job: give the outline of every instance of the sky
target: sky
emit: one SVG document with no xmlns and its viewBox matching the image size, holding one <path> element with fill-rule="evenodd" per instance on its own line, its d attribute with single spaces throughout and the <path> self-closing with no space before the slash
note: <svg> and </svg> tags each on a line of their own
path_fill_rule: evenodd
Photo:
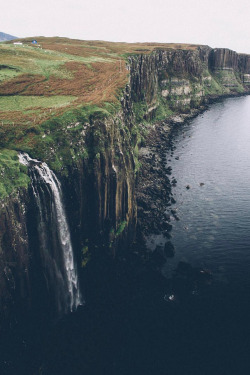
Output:
<svg viewBox="0 0 250 375">
<path fill-rule="evenodd" d="M 131 42 L 143 42 L 188 43 L 209 45 L 214 48 L 219 47 L 229 48 L 242 53 L 250 53 L 250 0 L 107 0 L 23 0 L 9 0 L 2 3 L 0 10 L 0 31 L 6 33 L 20 37 L 37 36 L 59 36 L 87 40 L 101 40 Z"/>
</svg>

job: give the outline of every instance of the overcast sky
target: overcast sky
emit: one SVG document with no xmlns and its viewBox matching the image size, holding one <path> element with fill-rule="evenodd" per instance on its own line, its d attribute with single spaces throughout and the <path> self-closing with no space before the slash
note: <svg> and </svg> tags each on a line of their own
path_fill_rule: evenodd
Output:
<svg viewBox="0 0 250 375">
<path fill-rule="evenodd" d="M 175 42 L 205 44 L 214 47 L 226 47 L 241 52 L 250 53 L 250 0 L 244 0 L 104 0 L 9 0 L 2 2 L 0 10 L 0 31 L 20 37 L 33 36 L 65 36 L 71 38 L 90 40 L 101 40 L 135 42 L 164 42 L 168 43 Z"/>
</svg>

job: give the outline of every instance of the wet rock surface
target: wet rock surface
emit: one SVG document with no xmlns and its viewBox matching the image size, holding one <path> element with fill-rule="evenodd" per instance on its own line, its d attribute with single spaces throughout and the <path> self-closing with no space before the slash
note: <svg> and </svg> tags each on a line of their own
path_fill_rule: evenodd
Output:
<svg viewBox="0 0 250 375">
<path fill-rule="evenodd" d="M 173 257 L 175 252 L 175 249 L 173 244 L 170 241 L 166 242 L 166 243 L 164 247 L 164 252 L 167 258 L 168 257 Z"/>
<path fill-rule="evenodd" d="M 171 184 L 167 174 L 168 168 L 166 165 L 166 146 L 169 140 L 169 126 L 157 123 L 148 136 L 146 141 L 147 147 L 147 154 L 143 148 L 141 149 L 140 158 L 141 167 L 138 174 L 137 181 L 136 197 L 138 208 L 138 222 L 137 220 L 138 230 L 144 235 L 151 233 L 157 234 L 164 229 L 163 228 L 164 223 L 163 218 L 165 207 L 170 201 L 171 197 Z"/>
<path fill-rule="evenodd" d="M 146 147 L 142 147 L 140 151 L 139 158 L 141 165 L 137 178 L 136 191 L 136 197 L 138 209 L 137 213 L 138 217 L 137 222 L 137 235 L 138 241 L 142 241 L 146 242 L 146 238 L 151 235 L 156 235 L 163 234 L 165 238 L 171 238 L 171 232 L 172 226 L 170 223 L 171 217 L 179 221 L 177 210 L 172 207 L 176 202 L 172 193 L 172 187 L 177 185 L 177 181 L 174 176 L 171 176 L 172 170 L 170 163 L 171 160 L 167 160 L 166 155 L 168 149 L 174 151 L 174 147 L 172 141 L 172 134 L 175 129 L 186 121 L 194 117 L 206 108 L 202 107 L 198 110 L 192 110 L 190 114 L 179 115 L 177 120 L 174 116 L 163 122 L 156 123 L 151 129 L 145 140 Z"/>
</svg>

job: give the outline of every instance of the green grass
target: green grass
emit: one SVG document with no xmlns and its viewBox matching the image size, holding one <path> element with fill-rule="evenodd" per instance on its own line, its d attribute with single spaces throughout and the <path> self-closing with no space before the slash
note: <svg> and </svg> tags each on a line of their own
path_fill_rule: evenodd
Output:
<svg viewBox="0 0 250 375">
<path fill-rule="evenodd" d="M 115 231 L 115 236 L 118 236 L 123 232 L 127 225 L 127 221 L 122 221 L 119 225 L 116 232 Z"/>
<path fill-rule="evenodd" d="M 12 79 L 21 74 L 21 72 L 17 69 L 14 68 L 10 66 L 9 67 L 5 65 L 0 65 L 0 83 L 6 80 Z"/>
<path fill-rule="evenodd" d="M 244 90 L 243 86 L 240 80 L 236 75 L 234 71 L 228 70 L 217 70 L 213 75 L 215 79 L 220 86 L 223 87 L 223 92 L 226 93 L 230 93 L 230 90 L 234 90 L 240 93 L 245 91 Z"/>
<path fill-rule="evenodd" d="M 77 98 L 73 96 L 54 96 L 50 97 L 34 96 L 23 96 L 17 95 L 15 96 L 4 96 L 0 97 L 0 111 L 23 111 L 29 109 L 38 107 L 41 108 L 57 108 L 67 106 Z"/>
<path fill-rule="evenodd" d="M 62 78 L 72 78 L 71 73 L 62 68 L 62 65 L 71 61 L 83 63 L 89 67 L 94 62 L 104 62 L 113 61 L 111 58 L 99 56 L 91 56 L 85 57 L 49 50 L 31 47 L 32 46 L 16 46 L 9 44 L 0 45 L 0 60 L 4 61 L 10 64 L 14 67 L 21 70 L 22 73 L 30 73 L 39 75 L 43 75 L 47 78 L 52 75 Z"/>
<path fill-rule="evenodd" d="M 52 75 L 60 78 L 64 78 L 68 79 L 72 78 L 72 74 L 64 69 L 63 68 L 63 64 L 69 60 L 67 60 L 41 59 L 37 58 L 33 60 L 33 64 L 34 68 L 32 72 L 33 74 L 42 75 L 46 77 L 47 80 Z M 26 69 L 25 73 L 29 73 Z"/>
<path fill-rule="evenodd" d="M 170 109 L 168 103 L 163 101 L 164 100 L 160 99 L 156 110 L 154 120 L 157 121 L 162 121 L 166 119 L 174 114 L 174 111 Z"/>
<path fill-rule="evenodd" d="M 21 134 L 19 139 L 15 138 L 11 140 L 9 147 L 27 152 L 41 160 L 46 160 L 52 169 L 61 173 L 67 174 L 67 167 L 71 165 L 73 161 L 75 161 L 80 158 L 84 159 L 89 157 L 89 150 L 85 147 L 79 147 L 78 143 L 81 138 L 81 133 L 83 129 L 83 124 L 90 123 L 97 119 L 102 120 L 110 116 L 114 108 L 105 104 L 103 109 L 94 105 L 87 105 L 66 112 L 60 116 L 53 117 L 43 123 L 38 127 L 28 129 L 26 134 Z M 32 133 L 33 135 L 31 143 L 28 135 Z M 55 153 L 51 153 L 51 149 L 55 150 Z M 101 142 L 101 138 L 99 137 L 99 142 Z M 73 124 L 72 128 L 69 124 Z"/>
<path fill-rule="evenodd" d="M 81 265 L 83 268 L 86 267 L 87 263 L 90 261 L 91 257 L 89 249 L 87 245 L 86 244 L 83 248 L 81 254 L 82 252 L 82 258 Z"/>
<path fill-rule="evenodd" d="M 48 73 L 58 74 L 61 78 L 61 73 L 59 75 L 58 69 L 61 65 L 65 63 L 65 59 L 55 54 L 48 53 L 44 51 L 39 49 L 35 49 L 31 47 L 16 47 L 12 45 L 0 45 L 0 58 L 4 61 L 21 70 L 22 73 L 29 73 L 43 75 L 46 69 L 46 74 L 48 68 Z"/>
<path fill-rule="evenodd" d="M 47 130 L 54 131 L 58 128 L 66 127 L 70 123 L 79 122 L 83 123 L 91 121 L 98 119 L 103 119 L 107 117 L 113 113 L 114 107 L 105 104 L 103 108 L 95 105 L 87 105 L 85 106 L 80 106 L 77 108 L 70 110 L 66 112 L 60 116 L 53 117 L 41 125 L 42 129 Z M 73 127 L 71 131 L 77 131 Z"/>
<path fill-rule="evenodd" d="M 12 150 L 4 149 L 0 149 L 0 200 L 6 197 L 10 194 L 17 189 L 21 187 L 27 188 L 28 184 L 29 184 L 30 180 L 27 174 L 27 168 L 19 163 L 17 152 Z"/>
</svg>

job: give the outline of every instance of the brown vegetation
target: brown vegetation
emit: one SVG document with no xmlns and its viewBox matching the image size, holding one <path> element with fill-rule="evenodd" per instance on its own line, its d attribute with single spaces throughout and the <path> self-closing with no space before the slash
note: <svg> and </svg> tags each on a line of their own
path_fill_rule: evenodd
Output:
<svg viewBox="0 0 250 375">
<path fill-rule="evenodd" d="M 47 79 L 43 76 L 34 75 L 28 74 L 24 74 L 22 75 L 6 81 L 1 84 L 0 85 L 0 95 L 11 95 L 24 94 L 32 86 L 34 86 L 46 80 Z"/>
<path fill-rule="evenodd" d="M 69 79 L 63 79 L 52 75 L 47 80 L 45 77 L 33 76 L 22 76 L 0 86 L 0 94 L 14 94 L 22 92 L 22 95 L 52 96 L 55 95 L 71 95 L 79 97 L 80 101 L 86 103 L 92 102 L 96 103 L 104 101 L 115 101 L 117 89 L 121 88 L 126 84 L 127 76 L 127 72 L 124 60 L 118 61 L 102 63 L 99 62 L 92 63 L 91 68 L 82 63 L 74 62 L 69 62 L 64 65 L 64 68 L 71 72 L 74 78 Z"/>
<path fill-rule="evenodd" d="M 116 102 L 119 90 L 125 86 L 128 78 L 128 72 L 126 68 L 126 58 L 127 54 L 150 53 L 156 49 L 170 49 L 174 48 L 189 49 L 196 49 L 196 45 L 149 43 L 120 43 L 97 41 L 88 41 L 72 40 L 65 38 L 51 38 L 37 37 L 38 46 L 30 44 L 33 38 L 22 39 L 25 48 L 20 47 L 14 48 L 11 42 L 4 44 L 5 48 L 0 48 L 1 58 L 6 65 L 13 66 L 20 75 L 4 81 L 0 83 L 0 96 L 7 96 L 15 95 L 49 97 L 64 95 L 69 95 L 77 98 L 72 103 L 56 109 L 51 105 L 46 108 L 30 108 L 24 111 L 19 109 L 12 111 L 0 108 L 0 121 L 9 123 L 13 122 L 19 124 L 27 122 L 40 123 L 51 116 L 51 108 L 53 108 L 53 116 L 64 112 L 68 109 L 79 105 L 92 104 L 102 106 L 104 102 Z M 6 48 L 9 44 L 10 48 Z"/>
</svg>

